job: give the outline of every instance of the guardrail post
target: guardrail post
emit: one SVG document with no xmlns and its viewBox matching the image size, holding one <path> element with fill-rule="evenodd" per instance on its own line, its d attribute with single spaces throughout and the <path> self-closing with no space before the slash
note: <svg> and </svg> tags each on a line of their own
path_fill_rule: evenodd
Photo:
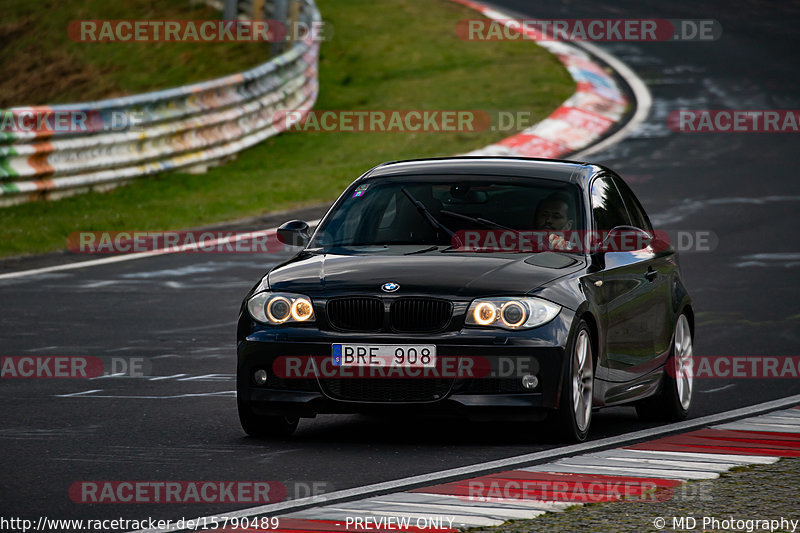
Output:
<svg viewBox="0 0 800 533">
<path fill-rule="evenodd" d="M 236 20 L 238 16 L 238 0 L 224 0 L 223 9 L 223 20 Z"/>
<path fill-rule="evenodd" d="M 289 39 L 287 42 L 287 47 L 300 38 L 300 30 L 298 26 L 300 19 L 301 6 L 299 0 L 289 0 L 289 5 L 286 23 L 287 27 L 287 35 L 289 35 Z M 309 27 L 307 31 L 311 31 Z"/>
<path fill-rule="evenodd" d="M 251 4 L 252 10 L 250 17 L 254 20 L 260 20 L 264 18 L 264 12 L 265 0 L 252 0 Z"/>
<path fill-rule="evenodd" d="M 288 13 L 287 0 L 273 0 L 272 7 L 273 8 L 269 18 L 275 20 L 284 25 L 284 27 L 287 31 L 287 36 L 290 29 L 288 18 Z M 279 55 L 285 48 L 285 42 L 276 42 L 271 43 L 271 54 L 273 57 Z"/>
</svg>

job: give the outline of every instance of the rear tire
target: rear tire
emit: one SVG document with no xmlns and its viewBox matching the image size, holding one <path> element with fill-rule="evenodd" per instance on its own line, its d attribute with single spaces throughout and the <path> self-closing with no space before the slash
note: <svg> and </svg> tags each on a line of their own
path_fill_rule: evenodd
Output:
<svg viewBox="0 0 800 533">
<path fill-rule="evenodd" d="M 296 429 L 300 420 L 295 417 L 258 415 L 252 412 L 252 408 L 248 405 L 241 402 L 237 402 L 240 422 L 243 429 L 249 436 L 256 438 L 277 438 L 290 436 Z"/>
<path fill-rule="evenodd" d="M 561 388 L 561 393 L 558 410 L 552 414 L 552 425 L 560 437 L 569 442 L 583 442 L 587 437 L 591 423 L 592 413 L 592 399 L 594 379 L 594 364 L 591 331 L 585 320 L 581 320 L 576 331 L 573 343 L 569 350 Z"/>
<path fill-rule="evenodd" d="M 666 365 L 659 393 L 636 404 L 636 409 L 638 417 L 643 420 L 654 421 L 680 421 L 686 419 L 690 410 L 694 387 L 692 370 L 693 356 L 693 342 L 691 329 L 686 314 L 681 314 L 676 324 L 671 353 Z"/>
</svg>

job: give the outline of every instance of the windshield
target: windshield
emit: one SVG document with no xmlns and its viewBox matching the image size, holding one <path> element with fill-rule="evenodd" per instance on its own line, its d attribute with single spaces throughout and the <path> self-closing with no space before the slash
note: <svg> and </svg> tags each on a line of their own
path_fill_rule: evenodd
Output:
<svg viewBox="0 0 800 533">
<path fill-rule="evenodd" d="M 318 249 L 347 248 L 405 245 L 448 251 L 489 251 L 481 243 L 503 232 L 540 232 L 584 229 L 579 190 L 575 185 L 531 178 L 491 177 L 469 178 L 462 176 L 432 176 L 368 180 L 350 188 L 317 231 L 309 247 Z M 465 239 L 472 239 L 472 247 L 463 247 Z"/>
</svg>

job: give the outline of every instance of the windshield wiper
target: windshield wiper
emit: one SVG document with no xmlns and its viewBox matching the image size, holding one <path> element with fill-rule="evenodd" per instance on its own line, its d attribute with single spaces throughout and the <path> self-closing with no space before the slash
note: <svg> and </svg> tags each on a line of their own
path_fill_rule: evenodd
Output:
<svg viewBox="0 0 800 533">
<path fill-rule="evenodd" d="M 450 236 L 453 241 L 458 243 L 458 247 L 462 245 L 461 241 L 454 232 L 439 222 L 421 202 L 415 199 L 413 195 L 404 187 L 401 187 L 401 191 L 405 194 L 417 209 L 436 230 L 440 229 L 446 232 Z"/>
<path fill-rule="evenodd" d="M 479 217 L 474 217 L 462 214 L 447 210 L 441 210 L 440 212 L 446 215 L 482 224 L 486 226 L 509 231 L 517 231 L 512 228 L 508 227 L 487 219 Z"/>
<path fill-rule="evenodd" d="M 431 246 L 423 249 L 405 253 L 404 255 L 411 255 L 425 253 L 431 251 L 433 251 L 438 250 L 439 246 L 435 245 Z"/>
</svg>

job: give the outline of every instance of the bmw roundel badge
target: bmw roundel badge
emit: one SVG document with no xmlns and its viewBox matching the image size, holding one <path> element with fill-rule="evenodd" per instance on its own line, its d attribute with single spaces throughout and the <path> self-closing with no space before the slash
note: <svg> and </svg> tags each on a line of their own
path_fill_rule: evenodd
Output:
<svg viewBox="0 0 800 533">
<path fill-rule="evenodd" d="M 381 288 L 384 292 L 393 292 L 397 291 L 400 287 L 400 285 L 396 283 L 392 282 L 387 282 L 382 285 Z"/>
</svg>

